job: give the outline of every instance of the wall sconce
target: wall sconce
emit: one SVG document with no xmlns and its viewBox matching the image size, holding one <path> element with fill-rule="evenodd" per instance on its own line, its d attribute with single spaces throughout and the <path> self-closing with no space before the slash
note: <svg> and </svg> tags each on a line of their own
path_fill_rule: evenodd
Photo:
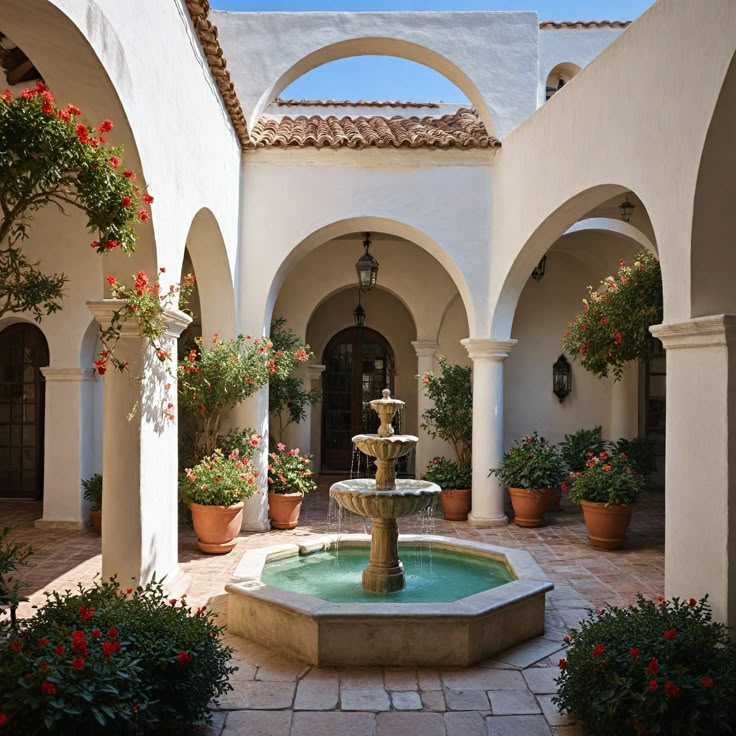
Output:
<svg viewBox="0 0 736 736">
<path fill-rule="evenodd" d="M 531 274 L 531 278 L 538 282 L 542 279 L 545 274 L 547 258 L 545 254 L 541 259 L 538 264 L 533 270 Z"/>
<path fill-rule="evenodd" d="M 553 392 L 558 398 L 561 404 L 567 395 L 571 392 L 572 384 L 571 366 L 563 353 L 553 365 Z"/>
<path fill-rule="evenodd" d="M 625 199 L 618 207 L 622 220 L 629 224 L 635 205 L 629 202 L 627 194 Z"/>
</svg>

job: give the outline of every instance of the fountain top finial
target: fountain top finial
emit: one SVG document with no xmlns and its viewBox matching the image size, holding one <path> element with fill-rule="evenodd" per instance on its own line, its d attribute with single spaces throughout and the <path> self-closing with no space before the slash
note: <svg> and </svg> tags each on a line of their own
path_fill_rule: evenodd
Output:
<svg viewBox="0 0 736 736">
<path fill-rule="evenodd" d="M 390 397 L 390 389 L 386 388 L 382 390 L 382 395 L 384 399 L 389 399 Z"/>
<path fill-rule="evenodd" d="M 389 437 L 394 434 L 394 430 L 391 424 L 391 420 L 398 409 L 404 406 L 404 402 L 390 397 L 390 388 L 385 388 L 382 392 L 382 398 L 372 400 L 370 403 L 371 407 L 379 416 L 381 420 L 381 424 L 377 432 L 380 437 Z"/>
</svg>

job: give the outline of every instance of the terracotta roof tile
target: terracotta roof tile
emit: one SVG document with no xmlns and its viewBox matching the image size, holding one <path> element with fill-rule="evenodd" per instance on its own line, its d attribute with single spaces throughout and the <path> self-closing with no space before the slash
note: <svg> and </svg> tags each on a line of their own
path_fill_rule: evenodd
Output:
<svg viewBox="0 0 736 736">
<path fill-rule="evenodd" d="M 403 108 L 439 108 L 440 104 L 436 102 L 391 101 L 384 101 L 362 100 L 355 101 L 345 100 L 331 100 L 285 99 L 277 97 L 273 103 L 279 106 L 293 106 L 312 107 L 316 106 L 325 107 L 380 107 Z"/>
<path fill-rule="evenodd" d="M 256 124 L 251 134 L 252 147 L 259 148 L 275 147 L 286 148 L 324 147 L 335 148 L 433 148 L 444 149 L 499 148 L 502 142 L 489 134 L 475 112 L 467 108 L 460 108 L 456 113 L 440 116 L 412 117 L 396 115 L 392 117 L 378 116 L 338 117 L 334 115 L 322 116 L 263 116 Z"/>
<path fill-rule="evenodd" d="M 208 18 L 210 8 L 209 0 L 186 0 L 186 5 L 212 74 L 242 147 L 246 147 L 249 142 L 247 124 L 230 75 L 226 68 L 227 63 L 218 39 L 218 32 L 216 27 Z"/>
<path fill-rule="evenodd" d="M 574 21 L 558 21 L 546 20 L 539 23 L 540 29 L 556 29 L 579 28 L 591 29 L 592 28 L 625 28 L 631 24 L 631 20 L 623 21 L 616 20 L 584 21 L 580 20 Z"/>
</svg>

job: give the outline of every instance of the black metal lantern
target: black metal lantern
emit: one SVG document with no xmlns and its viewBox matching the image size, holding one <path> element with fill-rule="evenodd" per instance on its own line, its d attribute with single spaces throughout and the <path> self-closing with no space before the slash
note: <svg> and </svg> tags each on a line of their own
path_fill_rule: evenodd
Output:
<svg viewBox="0 0 736 736">
<path fill-rule="evenodd" d="M 634 209 L 635 205 L 629 202 L 627 194 L 625 200 L 620 204 L 618 208 L 622 218 L 626 223 L 629 223 Z"/>
<path fill-rule="evenodd" d="M 547 258 L 545 254 L 541 259 L 536 267 L 532 270 L 531 276 L 534 280 L 538 282 L 542 279 L 545 274 Z"/>
<path fill-rule="evenodd" d="M 354 311 L 354 320 L 356 327 L 363 327 L 366 318 L 366 314 L 364 309 L 359 301 L 358 305 Z"/>
<path fill-rule="evenodd" d="M 368 252 L 371 244 L 370 237 L 370 233 L 365 233 L 365 238 L 363 245 L 365 252 L 359 259 L 356 264 L 356 270 L 358 277 L 359 288 L 364 291 L 372 289 L 376 284 L 379 265 L 378 261 Z"/>
<path fill-rule="evenodd" d="M 567 395 L 571 392 L 572 382 L 571 366 L 563 353 L 553 365 L 553 392 L 558 398 L 561 404 Z"/>
</svg>

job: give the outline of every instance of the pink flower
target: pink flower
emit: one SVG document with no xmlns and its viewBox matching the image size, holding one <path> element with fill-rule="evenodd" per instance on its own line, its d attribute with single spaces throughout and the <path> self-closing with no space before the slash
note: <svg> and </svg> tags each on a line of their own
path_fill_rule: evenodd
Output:
<svg viewBox="0 0 736 736">
<path fill-rule="evenodd" d="M 279 442 L 277 445 L 277 449 L 280 451 L 284 451 L 286 448 L 284 444 Z"/>
</svg>

